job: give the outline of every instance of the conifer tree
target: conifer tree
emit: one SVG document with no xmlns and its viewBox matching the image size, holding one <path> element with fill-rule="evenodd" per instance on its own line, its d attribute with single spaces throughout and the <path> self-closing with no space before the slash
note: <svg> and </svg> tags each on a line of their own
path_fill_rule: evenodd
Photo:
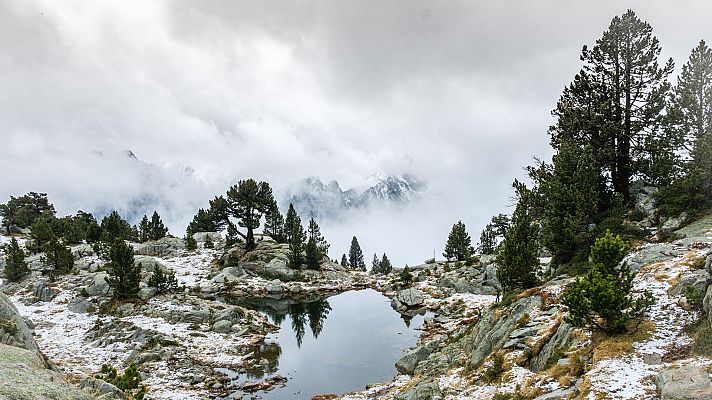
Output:
<svg viewBox="0 0 712 400">
<path fill-rule="evenodd" d="M 20 248 L 16 239 L 12 238 L 9 244 L 5 247 L 4 251 L 6 256 L 6 263 L 4 271 L 6 279 L 11 282 L 20 282 L 26 275 L 30 273 L 30 269 L 25 261 L 25 252 Z"/>
<path fill-rule="evenodd" d="M 203 247 L 207 249 L 213 249 L 214 247 L 214 243 L 210 236 L 211 235 L 206 235 L 205 238 L 204 242 Z"/>
<path fill-rule="evenodd" d="M 632 322 L 639 321 L 654 302 L 652 294 L 648 290 L 635 297 L 632 291 L 634 274 L 623 260 L 627 252 L 625 242 L 618 236 L 613 236 L 609 230 L 604 237 L 597 239 L 591 250 L 591 260 L 589 272 L 583 279 L 579 279 L 565 290 L 561 297 L 561 303 L 568 307 L 568 313 L 565 320 L 573 326 L 594 328 L 610 334 L 624 333 Z"/>
<path fill-rule="evenodd" d="M 147 216 L 144 215 L 138 226 L 139 236 L 138 238 L 139 242 L 143 243 L 151 239 L 151 225 Z"/>
<path fill-rule="evenodd" d="M 185 242 L 185 246 L 187 251 L 193 251 L 197 249 L 197 242 L 193 236 L 189 234 L 189 235 L 186 236 Z"/>
<path fill-rule="evenodd" d="M 238 233 L 237 229 L 233 223 L 229 223 L 227 227 L 227 230 L 225 240 L 225 246 L 228 248 L 234 245 L 234 244 L 238 243 L 239 240 Z"/>
<path fill-rule="evenodd" d="M 156 265 L 151 276 L 149 277 L 148 286 L 156 288 L 158 293 L 170 292 L 178 289 L 178 283 L 177 279 L 173 270 L 168 270 L 165 272 L 157 265 Z"/>
<path fill-rule="evenodd" d="M 233 185 L 227 193 L 228 214 L 238 220 L 238 225 L 247 230 L 246 234 L 239 233 L 245 240 L 245 249 L 248 251 L 253 250 L 256 246 L 254 235 L 254 230 L 260 227 L 261 219 L 264 214 L 268 212 L 274 201 L 271 188 L 267 182 L 256 182 L 254 179 L 240 180 L 237 185 Z"/>
<path fill-rule="evenodd" d="M 187 235 L 190 236 L 195 233 L 204 232 L 214 232 L 218 230 L 213 219 L 213 217 L 210 212 L 205 210 L 206 209 L 201 208 L 197 212 L 188 226 L 186 230 Z"/>
<path fill-rule="evenodd" d="M 497 245 L 496 241 L 496 237 L 491 223 L 488 223 L 483 230 L 480 236 L 480 242 L 478 246 L 478 250 L 480 254 L 487 255 L 495 254 L 494 253 Z"/>
<path fill-rule="evenodd" d="M 306 233 L 302 227 L 300 218 L 297 216 L 292 227 L 291 238 L 289 242 L 289 249 L 288 258 L 290 266 L 295 269 L 301 269 L 301 268 L 305 261 L 303 252 L 305 247 Z"/>
<path fill-rule="evenodd" d="M 390 274 L 393 270 L 393 268 L 388 258 L 385 253 L 384 253 L 381 260 L 379 265 L 380 273 L 386 275 Z"/>
<path fill-rule="evenodd" d="M 340 265 L 348 268 L 349 266 L 348 260 L 346 254 L 343 254 L 341 260 Z"/>
<path fill-rule="evenodd" d="M 168 230 L 164 225 L 162 220 L 156 210 L 151 217 L 150 228 L 150 240 L 158 240 L 166 236 L 168 232 Z"/>
<path fill-rule="evenodd" d="M 316 242 L 313 238 L 309 238 L 306 245 L 305 250 L 305 262 L 308 269 L 318 270 L 322 259 L 322 255 L 320 251 L 317 246 Z"/>
<path fill-rule="evenodd" d="M 52 276 L 55 274 L 67 274 L 72 270 L 74 262 L 73 256 L 71 250 L 66 246 L 61 243 L 55 238 L 53 238 L 45 245 L 45 255 L 44 264 Z"/>
<path fill-rule="evenodd" d="M 113 298 L 116 300 L 124 300 L 136 298 L 139 292 L 140 276 L 141 269 L 140 265 L 135 265 L 134 262 L 133 248 L 120 238 L 116 238 L 112 244 L 109 253 L 110 266 L 109 273 L 109 277 L 105 279 L 109 285 L 113 290 Z"/>
<path fill-rule="evenodd" d="M 471 244 L 471 239 L 466 230 L 465 224 L 460 221 L 454 224 L 448 238 L 443 255 L 449 260 L 464 261 L 468 261 L 471 259 L 473 251 Z"/>
<path fill-rule="evenodd" d="M 288 243 L 291 242 L 292 236 L 293 238 L 294 231 L 298 229 L 297 226 L 301 226 L 301 221 L 292 203 L 290 203 L 287 214 L 286 215 L 284 227 L 284 236 Z"/>
<path fill-rule="evenodd" d="M 309 222 L 308 229 L 308 238 L 314 241 L 319 252 L 322 257 L 328 255 L 328 250 L 330 246 L 325 239 L 321 233 L 318 225 L 312 217 Z"/>
<path fill-rule="evenodd" d="M 374 253 L 373 259 L 372 262 L 372 267 L 370 273 L 376 275 L 374 274 L 379 274 L 381 273 L 380 268 L 380 261 L 378 258 L 377 254 Z"/>
<path fill-rule="evenodd" d="M 538 254 L 540 249 L 539 242 L 539 230 L 532 217 L 532 191 L 516 180 L 513 185 L 518 195 L 518 202 L 512 217 L 512 224 L 499 248 L 497 255 L 497 277 L 505 290 L 509 290 L 534 287 L 538 282 L 539 259 Z"/>
<path fill-rule="evenodd" d="M 101 226 L 102 234 L 101 241 L 110 244 L 114 243 L 116 239 L 130 240 L 135 238 L 131 225 L 119 215 L 117 211 L 113 211 L 102 219 Z"/>
<path fill-rule="evenodd" d="M 652 33 L 652 26 L 641 20 L 630 10 L 621 16 L 616 16 L 593 48 L 584 47 L 581 57 L 584 66 L 571 85 L 566 88 L 553 114 L 558 121 L 550 130 L 553 145 L 557 150 L 564 138 L 572 140 L 580 147 L 589 145 L 596 150 L 596 167 L 601 169 L 610 182 L 616 194 L 623 196 L 626 205 L 630 198 L 629 184 L 633 176 L 643 174 L 655 182 L 666 177 L 655 176 L 657 172 L 665 169 L 654 166 L 658 162 L 668 162 L 670 149 L 664 146 L 675 142 L 674 137 L 664 137 L 670 133 L 661 129 L 667 97 L 670 88 L 667 78 L 674 68 L 671 59 L 661 67 L 658 63 L 661 48 L 658 40 Z"/>
<path fill-rule="evenodd" d="M 38 252 L 44 251 L 45 247 L 51 240 L 56 239 L 56 236 L 52 228 L 52 216 L 43 216 L 38 218 L 31 228 L 32 230 L 30 235 L 34 242 L 34 250 Z"/>
<path fill-rule="evenodd" d="M 30 227 L 42 216 L 54 216 L 56 213 L 54 206 L 48 200 L 46 193 L 30 192 L 22 196 L 18 197 L 11 196 L 7 204 L 0 204 L 0 216 L 2 216 L 2 223 L 9 235 L 10 227 L 15 226 L 22 228 L 26 228 Z"/>
<path fill-rule="evenodd" d="M 286 239 L 284 231 L 285 229 L 285 223 L 284 218 L 280 212 L 276 201 L 273 201 L 269 208 L 268 212 L 265 215 L 265 220 L 264 233 L 268 235 L 278 243 L 285 243 Z"/>
<path fill-rule="evenodd" d="M 353 269 L 357 270 L 366 271 L 366 265 L 365 265 L 363 253 L 356 237 L 354 236 L 351 243 L 349 254 L 349 266 Z"/>
</svg>

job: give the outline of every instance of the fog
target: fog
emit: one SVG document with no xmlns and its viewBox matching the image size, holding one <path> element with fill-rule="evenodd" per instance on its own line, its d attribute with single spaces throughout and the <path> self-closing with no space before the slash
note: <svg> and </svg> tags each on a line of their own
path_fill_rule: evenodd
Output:
<svg viewBox="0 0 712 400">
<path fill-rule="evenodd" d="M 663 46 L 663 57 L 674 57 L 678 71 L 699 39 L 712 40 L 709 2 L 617 1 L 393 1 L 371 2 L 289 1 L 107 1 L 0 1 L 0 201 L 30 191 L 47 192 L 60 213 L 73 213 L 80 209 L 102 213 L 115 208 L 131 218 L 158 209 L 175 235 L 181 235 L 196 209 L 240 179 L 251 177 L 271 182 L 277 192 L 304 177 L 315 175 L 326 181 L 336 178 L 343 187 L 359 186 L 373 172 L 409 173 L 430 183 L 421 201 L 401 209 L 381 208 L 345 218 L 343 223 L 321 222 L 332 247 L 331 258 L 340 257 L 356 234 L 369 262 L 374 252 L 387 253 L 396 264 L 414 264 L 440 253 L 451 225 L 459 219 L 466 223 L 474 242 L 491 215 L 510 211 L 511 183 L 535 157 L 550 158 L 547 129 L 552 122 L 550 114 L 562 89 L 580 68 L 579 51 L 599 38 L 613 16 L 631 8 L 652 25 Z M 128 148 L 139 158 L 125 156 Z"/>
</svg>

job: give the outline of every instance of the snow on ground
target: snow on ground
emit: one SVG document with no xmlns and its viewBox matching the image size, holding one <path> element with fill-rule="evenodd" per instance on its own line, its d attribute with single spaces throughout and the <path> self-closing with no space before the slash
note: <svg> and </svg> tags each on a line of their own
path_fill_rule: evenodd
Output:
<svg viewBox="0 0 712 400">
<path fill-rule="evenodd" d="M 214 249 L 200 249 L 199 251 L 193 252 L 185 252 L 176 257 L 166 259 L 155 257 L 158 262 L 175 272 L 179 284 L 191 288 L 198 286 L 202 283 L 206 283 L 211 272 L 209 267 L 212 261 L 216 257 L 217 253 Z"/>
<path fill-rule="evenodd" d="M 683 327 L 697 319 L 696 313 L 684 310 L 679 304 L 680 296 L 671 296 L 667 293 L 673 282 L 690 269 L 685 258 L 695 255 L 700 256 L 703 252 L 693 250 L 687 254 L 669 261 L 652 264 L 642 268 L 634 280 L 634 290 L 650 290 L 656 300 L 648 316 L 655 324 L 655 329 L 648 340 L 634 343 L 634 353 L 625 355 L 621 357 L 599 361 L 592 370 L 586 374 L 591 385 L 591 389 L 588 395 L 588 400 L 594 400 L 603 395 L 609 399 L 655 399 L 655 376 L 667 365 L 659 363 L 646 363 L 643 358 L 646 355 L 664 356 L 668 347 L 674 345 L 681 346 L 691 343 L 691 338 L 683 331 Z M 712 360 L 698 359 L 697 361 L 712 366 Z"/>
<path fill-rule="evenodd" d="M 67 309 L 67 303 L 75 295 L 69 290 L 65 290 L 59 293 L 51 302 L 38 302 L 31 305 L 24 305 L 21 296 L 14 296 L 10 298 L 17 308 L 20 314 L 30 319 L 35 326 L 35 338 L 41 350 L 51 361 L 59 366 L 67 373 L 73 375 L 92 375 L 99 370 L 102 364 L 109 364 L 116 365 L 121 364 L 135 344 L 118 341 L 102 347 L 89 343 L 85 339 L 85 335 L 100 318 L 96 315 L 74 313 Z"/>
</svg>

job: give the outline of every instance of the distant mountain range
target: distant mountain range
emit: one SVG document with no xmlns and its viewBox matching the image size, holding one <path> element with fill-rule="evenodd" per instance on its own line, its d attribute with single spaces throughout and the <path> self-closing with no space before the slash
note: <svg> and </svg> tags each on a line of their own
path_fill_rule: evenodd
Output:
<svg viewBox="0 0 712 400">
<path fill-rule="evenodd" d="M 358 209 L 366 209 L 373 206 L 394 205 L 404 205 L 417 200 L 426 188 L 426 183 L 410 175 L 381 174 L 374 175 L 367 180 L 366 184 L 360 188 L 352 188 L 344 191 L 336 180 L 332 180 L 325 184 L 317 177 L 309 177 L 288 188 L 282 204 L 285 210 L 291 202 L 302 218 L 340 219 L 346 211 Z"/>
</svg>

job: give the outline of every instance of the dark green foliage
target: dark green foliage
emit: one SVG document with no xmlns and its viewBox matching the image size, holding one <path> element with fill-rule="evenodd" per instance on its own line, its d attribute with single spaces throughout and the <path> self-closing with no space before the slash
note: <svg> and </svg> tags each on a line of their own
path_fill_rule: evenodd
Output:
<svg viewBox="0 0 712 400">
<path fill-rule="evenodd" d="M 366 267 L 364 259 L 363 253 L 356 237 L 354 236 L 352 239 L 349 254 L 349 266 L 353 269 L 357 270 L 366 271 Z"/>
<path fill-rule="evenodd" d="M 399 274 L 399 278 L 402 284 L 405 285 L 409 285 L 411 284 L 413 280 L 413 276 L 407 264 Z"/>
<path fill-rule="evenodd" d="M 238 237 L 239 233 L 236 227 L 233 223 L 229 223 L 227 227 L 227 230 L 225 240 L 225 244 L 226 248 L 229 248 L 239 242 L 240 242 L 240 238 Z"/>
<path fill-rule="evenodd" d="M 309 238 L 307 242 L 305 249 L 305 262 L 308 269 L 318 270 L 322 258 L 322 254 L 317 246 L 316 242 L 313 238 Z"/>
<path fill-rule="evenodd" d="M 284 227 L 284 234 L 285 240 L 289 243 L 291 240 L 295 231 L 299 228 L 296 227 L 301 226 L 301 220 L 298 215 L 292 203 L 290 203 L 286 217 Z"/>
<path fill-rule="evenodd" d="M 296 219 L 292 223 L 290 235 L 288 259 L 290 267 L 296 269 L 301 269 L 301 268 L 305 261 L 304 251 L 305 249 L 306 233 L 301 224 L 301 220 L 297 215 Z"/>
<path fill-rule="evenodd" d="M 187 251 L 195 251 L 197 248 L 197 242 L 193 236 L 189 234 L 186 238 L 185 241 L 185 246 Z"/>
<path fill-rule="evenodd" d="M 151 233 L 151 229 L 150 222 L 147 216 L 144 215 L 138 226 L 138 241 L 142 243 L 150 240 Z"/>
<path fill-rule="evenodd" d="M 46 193 L 41 193 L 31 192 L 19 197 L 11 197 L 7 204 L 0 204 L 0 216 L 2 216 L 2 223 L 8 234 L 11 226 L 16 226 L 20 228 L 27 228 L 33 225 L 43 215 L 54 216 L 56 212 L 53 205 L 48 201 Z"/>
<path fill-rule="evenodd" d="M 102 219 L 101 226 L 102 233 L 101 236 L 101 241 L 109 244 L 114 243 L 116 239 L 129 240 L 135 239 L 134 236 L 134 232 L 130 224 L 119 215 L 117 211 L 113 211 Z"/>
<path fill-rule="evenodd" d="M 228 211 L 229 215 L 237 219 L 239 226 L 247 229 L 245 237 L 245 249 L 248 251 L 253 250 L 256 246 L 254 235 L 254 230 L 259 228 L 262 216 L 269 211 L 274 202 L 272 190 L 267 182 L 256 182 L 254 179 L 240 180 L 237 185 L 233 185 L 227 192 L 227 197 Z"/>
<path fill-rule="evenodd" d="M 31 272 L 25 260 L 25 252 L 20 248 L 16 239 L 12 238 L 9 245 L 6 246 L 4 250 L 6 257 L 6 263 L 4 272 L 6 280 L 13 282 L 18 282 L 28 274 Z"/>
<path fill-rule="evenodd" d="M 703 300 L 705 296 L 705 291 L 699 289 L 691 285 L 686 287 L 685 286 L 684 294 L 687 301 L 691 308 L 697 311 L 703 311 Z"/>
<path fill-rule="evenodd" d="M 309 240 L 314 240 L 315 243 L 320 255 L 322 256 L 328 256 L 328 250 L 330 246 L 321 233 L 319 226 L 312 217 L 309 222 L 308 229 L 307 231 Z"/>
<path fill-rule="evenodd" d="M 164 237 L 168 234 L 168 229 L 164 225 L 162 220 L 158 213 L 155 210 L 151 217 L 149 235 L 150 240 L 156 240 L 160 239 Z"/>
<path fill-rule="evenodd" d="M 188 237 L 195 233 L 202 232 L 213 232 L 217 231 L 216 225 L 210 212 L 202 208 L 200 208 L 189 224 L 186 230 Z"/>
<path fill-rule="evenodd" d="M 632 293 L 634 275 L 630 270 L 626 263 L 622 263 L 627 251 L 627 247 L 622 239 L 607 232 L 604 237 L 597 239 L 591 250 L 591 260 L 590 271 L 583 279 L 579 279 L 565 290 L 561 297 L 561 303 L 568 307 L 568 313 L 565 320 L 573 326 L 595 328 L 609 334 L 625 333 L 631 323 L 640 321 L 645 313 L 654 302 L 652 295 L 648 290 L 635 298 Z"/>
<path fill-rule="evenodd" d="M 377 254 L 374 253 L 374 255 L 372 261 L 372 267 L 370 271 L 371 274 L 375 274 L 379 273 L 380 265 L 380 261 L 378 258 Z"/>
<path fill-rule="evenodd" d="M 276 201 L 273 201 L 265 215 L 265 223 L 263 232 L 279 243 L 286 243 L 287 239 L 285 235 L 285 221 L 277 205 Z"/>
<path fill-rule="evenodd" d="M 38 252 L 44 251 L 45 247 L 51 240 L 56 239 L 56 236 L 52 226 L 56 224 L 56 217 L 49 215 L 44 215 L 37 219 L 31 227 L 31 235 L 30 235 L 34 242 L 34 250 Z"/>
<path fill-rule="evenodd" d="M 45 254 L 44 264 L 47 271 L 52 276 L 55 274 L 66 274 L 72 271 L 74 260 L 71 250 L 68 247 L 61 243 L 56 238 L 52 238 L 46 245 L 44 250 Z"/>
<path fill-rule="evenodd" d="M 593 241 L 592 224 L 599 222 L 599 197 L 606 189 L 600 172 L 596 167 L 596 161 L 590 146 L 579 147 L 571 141 L 565 140 L 561 143 L 551 166 L 542 166 L 535 178 L 539 184 L 538 190 L 543 199 L 543 244 L 552 254 L 552 266 L 556 266 L 587 259 L 589 248 Z"/>
<path fill-rule="evenodd" d="M 340 265 L 344 267 L 349 267 L 348 259 L 347 258 L 346 254 L 343 254 L 341 260 Z"/>
<path fill-rule="evenodd" d="M 214 247 L 214 243 L 210 236 L 211 235 L 206 235 L 203 246 L 207 249 L 213 249 Z"/>
<path fill-rule="evenodd" d="M 388 258 L 385 253 L 384 253 L 380 261 L 375 253 L 372 263 L 371 274 L 379 274 L 386 275 L 392 272 L 393 268 Z"/>
<path fill-rule="evenodd" d="M 657 63 L 661 49 L 658 39 L 652 35 L 652 27 L 629 10 L 621 16 L 616 16 L 593 48 L 584 47 L 581 57 L 584 65 L 572 84 L 565 89 L 553 113 L 558 122 L 550 129 L 552 147 L 556 149 L 566 140 L 572 140 L 579 148 L 589 145 L 595 150 L 596 166 L 610 182 L 615 193 L 622 195 L 626 205 L 630 199 L 629 187 L 632 176 L 645 175 L 650 181 L 662 183 L 666 181 L 674 138 L 661 128 L 667 96 L 670 89 L 667 78 L 674 68 L 671 59 L 662 67 Z"/>
<path fill-rule="evenodd" d="M 500 214 L 492 217 L 491 222 L 486 225 L 480 236 L 480 242 L 478 246 L 478 251 L 480 254 L 487 255 L 495 254 L 498 244 L 498 239 L 504 238 L 511 222 L 509 217 L 505 214 Z"/>
<path fill-rule="evenodd" d="M 532 212 L 532 192 L 522 184 L 516 181 L 513 185 L 518 195 L 518 202 L 512 217 L 512 224 L 500 246 L 497 255 L 497 277 L 506 291 L 521 288 L 529 288 L 535 286 L 538 282 L 539 261 L 538 256 L 540 248 L 539 241 L 539 229 L 533 219 Z"/>
<path fill-rule="evenodd" d="M 443 256 L 449 260 L 464 261 L 470 261 L 474 251 L 471 245 L 471 239 L 466 230 L 465 224 L 460 221 L 454 224 L 448 237 Z"/>
<path fill-rule="evenodd" d="M 109 252 L 110 267 L 107 282 L 113 290 L 113 296 L 115 300 L 123 300 L 136 298 L 139 290 L 141 265 L 134 265 L 134 261 L 133 248 L 121 239 L 116 238 L 111 245 Z"/>
<path fill-rule="evenodd" d="M 147 388 L 143 385 L 141 376 L 135 364 L 131 363 L 128 368 L 127 367 L 121 375 L 115 368 L 105 364 L 101 368 L 100 373 L 96 375 L 96 377 L 115 386 L 125 394 L 130 400 L 143 400 L 145 395 L 147 392 Z"/>
<path fill-rule="evenodd" d="M 149 278 L 148 285 L 150 287 L 155 287 L 159 293 L 174 291 L 178 289 L 178 282 L 175 276 L 175 271 L 169 270 L 164 273 L 162 269 L 158 266 L 154 266 L 154 270 L 152 274 Z"/>
</svg>

